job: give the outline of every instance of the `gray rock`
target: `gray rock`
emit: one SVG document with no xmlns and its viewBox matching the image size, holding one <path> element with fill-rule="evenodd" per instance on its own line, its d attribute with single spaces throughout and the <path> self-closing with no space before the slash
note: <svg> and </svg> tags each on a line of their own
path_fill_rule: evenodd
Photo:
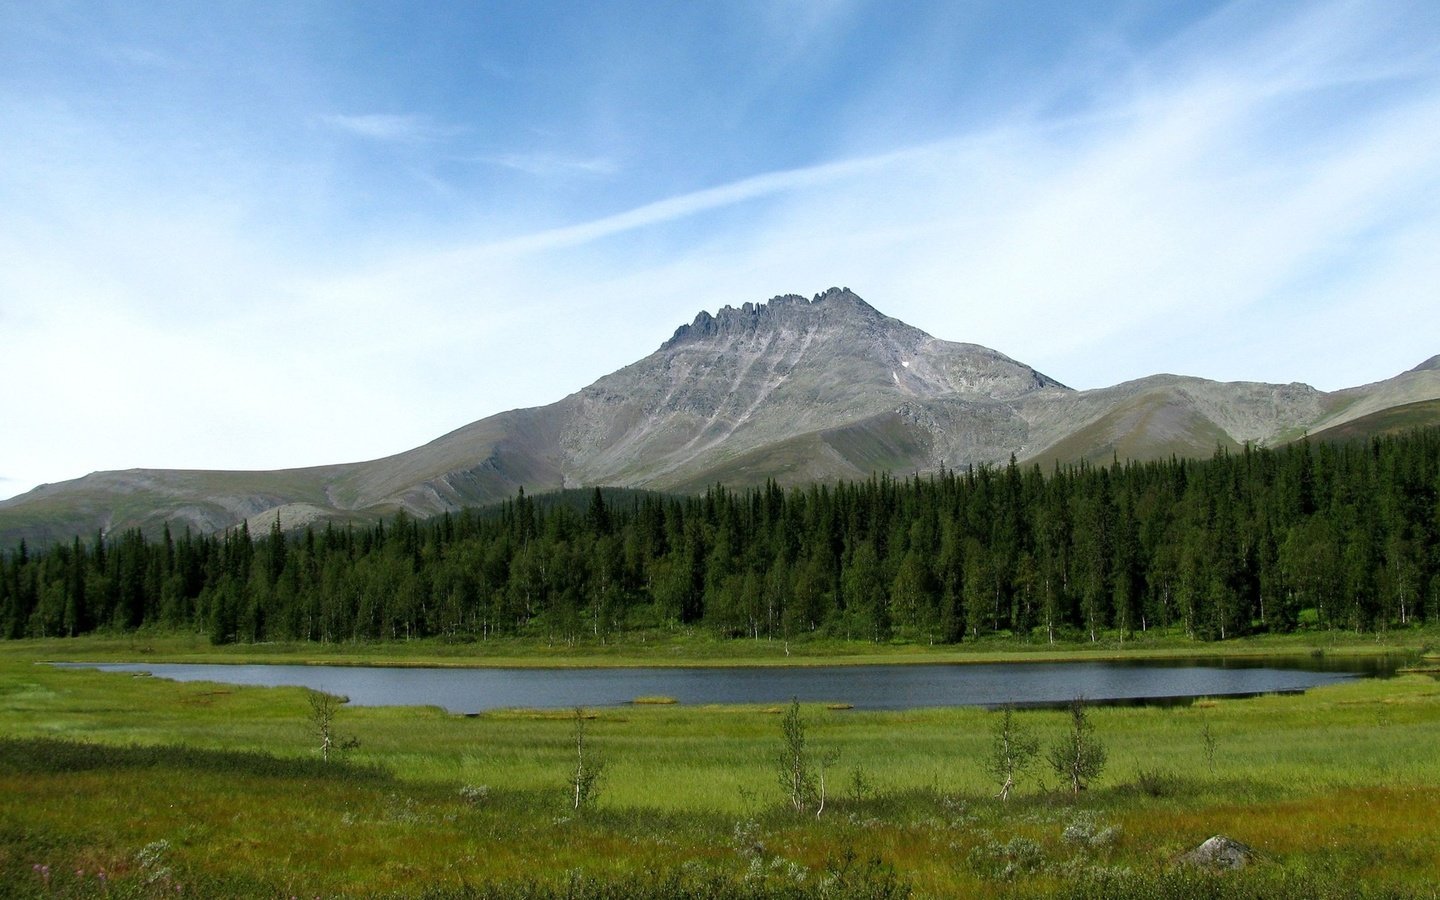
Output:
<svg viewBox="0 0 1440 900">
<path fill-rule="evenodd" d="M 1236 870 L 1244 868 L 1253 858 L 1255 852 L 1246 845 L 1222 835 L 1217 835 L 1211 837 L 1194 849 L 1180 856 L 1181 863 L 1214 870 Z"/>
</svg>

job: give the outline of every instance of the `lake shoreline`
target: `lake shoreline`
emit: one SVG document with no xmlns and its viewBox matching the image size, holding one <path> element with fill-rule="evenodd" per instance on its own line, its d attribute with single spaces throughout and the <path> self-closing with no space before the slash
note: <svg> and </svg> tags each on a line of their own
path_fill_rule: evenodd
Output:
<svg viewBox="0 0 1440 900">
<path fill-rule="evenodd" d="M 943 646 L 827 641 L 794 642 L 787 655 L 783 642 L 663 634 L 657 639 L 558 647 L 535 641 L 510 638 L 470 643 L 448 643 L 431 639 L 409 642 L 349 643 L 272 643 L 213 646 L 198 635 L 143 634 L 6 641 L 2 652 L 44 662 L 203 663 L 225 665 L 381 666 L 395 668 L 462 669 L 752 668 L 891 665 L 965 665 L 1003 663 L 1111 662 L 1215 659 L 1343 657 L 1419 657 L 1440 642 L 1440 629 L 1428 627 L 1379 635 L 1358 635 L 1347 632 L 1255 636 L 1215 642 L 1190 641 L 1174 634 L 1120 642 L 1032 644 L 1013 639 L 988 639 L 979 643 Z"/>
</svg>

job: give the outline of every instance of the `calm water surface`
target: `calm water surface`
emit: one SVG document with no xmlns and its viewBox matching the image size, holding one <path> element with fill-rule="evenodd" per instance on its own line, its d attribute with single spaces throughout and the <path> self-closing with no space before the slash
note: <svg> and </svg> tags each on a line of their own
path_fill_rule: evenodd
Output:
<svg viewBox="0 0 1440 900">
<path fill-rule="evenodd" d="M 623 705 L 645 696 L 667 696 L 685 704 L 776 704 L 798 698 L 803 702 L 849 704 L 858 709 L 897 709 L 968 705 L 1060 705 L 1080 695 L 1093 702 L 1160 702 L 1207 696 L 1237 696 L 1299 691 L 1359 676 L 1393 672 L 1395 660 L 1293 660 L 943 664 L 727 668 L 463 669 L 270 665 L 118 664 L 67 664 L 118 672 L 143 672 L 178 681 L 209 681 L 240 685 L 301 686 L 345 696 L 355 705 L 435 705 L 455 713 L 475 713 L 496 709 Z"/>
</svg>

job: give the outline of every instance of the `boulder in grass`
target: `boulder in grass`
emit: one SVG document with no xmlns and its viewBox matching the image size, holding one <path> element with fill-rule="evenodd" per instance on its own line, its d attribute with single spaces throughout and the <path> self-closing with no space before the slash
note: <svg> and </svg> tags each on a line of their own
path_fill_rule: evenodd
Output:
<svg viewBox="0 0 1440 900">
<path fill-rule="evenodd" d="M 1222 835 L 1217 835 L 1208 839 L 1194 849 L 1180 856 L 1180 862 L 1213 870 L 1236 870 L 1244 868 L 1254 856 L 1254 851 L 1246 845 Z"/>
</svg>

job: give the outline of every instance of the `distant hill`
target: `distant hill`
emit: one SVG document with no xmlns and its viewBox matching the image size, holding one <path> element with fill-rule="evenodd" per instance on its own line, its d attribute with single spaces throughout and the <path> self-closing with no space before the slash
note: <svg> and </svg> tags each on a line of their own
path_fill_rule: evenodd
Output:
<svg viewBox="0 0 1440 900">
<path fill-rule="evenodd" d="M 96 473 L 0 502 L 0 546 L 14 546 L 22 537 L 36 544 L 138 527 L 154 534 L 164 523 L 209 532 L 241 523 L 266 528 L 278 517 L 287 529 L 322 520 L 366 520 L 402 509 L 419 516 L 511 498 L 522 485 L 531 494 L 597 485 L 694 492 L 716 483 L 739 486 L 863 477 L 878 471 L 905 474 L 1017 460 L 1043 464 L 1212 455 L 1217 446 L 1278 445 L 1305 435 L 1364 435 L 1397 423 L 1440 424 L 1440 356 L 1384 382 L 1328 393 L 1300 384 L 1225 383 L 1164 374 L 1093 391 L 1077 391 L 993 349 L 938 339 L 878 311 L 848 289 L 835 287 L 810 299 L 789 295 L 700 314 L 650 355 L 551 405 L 491 415 L 405 453 L 361 463 L 265 472 L 138 470 Z"/>
</svg>

